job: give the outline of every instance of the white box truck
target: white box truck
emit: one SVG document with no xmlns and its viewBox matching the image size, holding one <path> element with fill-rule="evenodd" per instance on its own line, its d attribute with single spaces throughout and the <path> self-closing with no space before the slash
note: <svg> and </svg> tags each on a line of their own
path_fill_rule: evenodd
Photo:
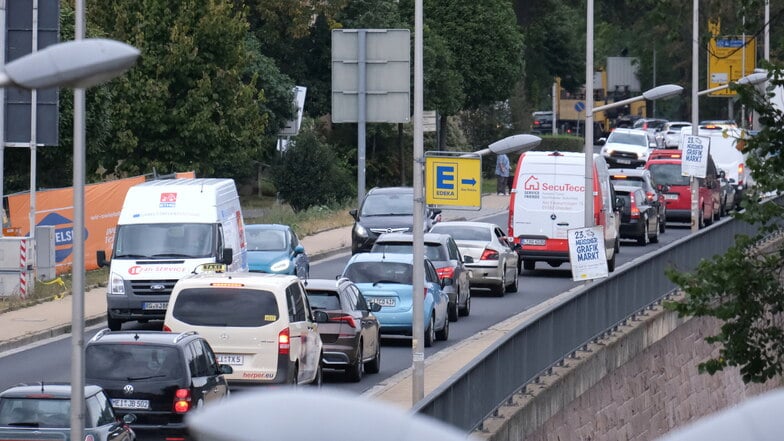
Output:
<svg viewBox="0 0 784 441">
<path fill-rule="evenodd" d="M 218 263 L 227 265 L 227 271 L 247 271 L 248 267 L 243 218 L 238 194 L 233 179 L 169 179 L 143 182 L 130 188 L 126 195 L 115 232 L 111 261 L 107 262 L 105 250 L 97 251 L 98 266 L 111 265 L 107 291 L 107 320 L 110 330 L 119 330 L 123 322 L 135 320 L 143 322 L 163 319 L 171 292 L 176 282 L 204 263 Z"/>
</svg>

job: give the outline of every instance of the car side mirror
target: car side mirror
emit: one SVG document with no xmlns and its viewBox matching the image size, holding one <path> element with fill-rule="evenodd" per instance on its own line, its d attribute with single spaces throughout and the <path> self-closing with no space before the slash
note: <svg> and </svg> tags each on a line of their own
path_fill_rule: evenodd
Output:
<svg viewBox="0 0 784 441">
<path fill-rule="evenodd" d="M 440 209 L 433 209 L 430 216 L 433 220 L 437 219 L 438 217 L 442 212 L 442 210 Z"/>
<path fill-rule="evenodd" d="M 219 366 L 219 370 L 221 374 L 231 374 L 233 373 L 233 369 L 232 366 L 225 364 L 220 364 Z"/>
<path fill-rule="evenodd" d="M 357 209 L 353 209 L 349 211 L 349 214 L 356 220 L 358 220 L 357 214 L 358 216 L 358 211 Z"/>
<path fill-rule="evenodd" d="M 443 288 L 454 285 L 453 284 L 453 279 L 448 277 L 440 280 L 440 286 Z"/>
<path fill-rule="evenodd" d="M 596 141 L 596 145 L 602 146 L 606 144 L 607 139 L 603 137 L 601 137 Z"/>
<path fill-rule="evenodd" d="M 226 265 L 230 265 L 233 261 L 233 249 L 231 248 L 224 248 L 222 251 L 222 255 L 219 263 L 222 263 Z"/>
<path fill-rule="evenodd" d="M 109 263 L 110 262 L 106 260 L 106 252 L 103 250 L 98 250 L 97 252 L 96 250 L 96 255 L 97 265 L 102 268 L 108 265 Z"/>
<path fill-rule="evenodd" d="M 621 209 L 625 207 L 625 201 L 624 199 L 620 197 L 616 197 L 615 201 L 615 205 L 616 209 Z"/>
<path fill-rule="evenodd" d="M 382 308 L 383 307 L 379 304 L 374 302 L 371 302 L 369 306 L 369 310 L 372 312 L 377 312 L 381 310 Z"/>
<path fill-rule="evenodd" d="M 463 256 L 463 262 L 466 263 L 474 263 L 474 260 L 472 256 Z"/>
<path fill-rule="evenodd" d="M 326 323 L 329 321 L 329 317 L 327 313 L 325 311 L 319 310 L 315 310 L 317 311 L 313 311 L 313 317 L 315 322 L 318 323 Z"/>
</svg>

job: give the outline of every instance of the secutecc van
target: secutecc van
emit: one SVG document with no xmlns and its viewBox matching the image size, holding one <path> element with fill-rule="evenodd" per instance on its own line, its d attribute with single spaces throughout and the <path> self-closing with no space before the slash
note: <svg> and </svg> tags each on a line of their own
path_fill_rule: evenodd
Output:
<svg viewBox="0 0 784 441">
<path fill-rule="evenodd" d="M 111 330 L 119 330 L 125 321 L 163 319 L 172 289 L 176 282 L 204 263 L 221 263 L 228 266 L 228 271 L 236 272 L 248 270 L 243 218 L 238 194 L 233 179 L 170 179 L 144 182 L 130 188 L 126 195 L 114 236 L 111 262 L 107 262 L 105 250 L 97 251 L 97 261 L 100 266 L 111 265 L 107 293 L 108 325 Z"/>
<path fill-rule="evenodd" d="M 557 267 L 569 261 L 568 230 L 585 227 L 585 157 L 584 153 L 549 151 L 550 152 L 534 151 L 521 154 L 516 169 L 510 203 L 508 230 L 509 236 L 514 238 L 523 270 L 533 270 L 538 261 Z M 619 219 L 615 202 L 614 190 L 610 181 L 607 164 L 601 155 L 594 154 L 593 185 L 594 224 L 604 226 L 604 241 L 609 272 L 614 271 L 616 254 L 619 249 Z"/>
</svg>

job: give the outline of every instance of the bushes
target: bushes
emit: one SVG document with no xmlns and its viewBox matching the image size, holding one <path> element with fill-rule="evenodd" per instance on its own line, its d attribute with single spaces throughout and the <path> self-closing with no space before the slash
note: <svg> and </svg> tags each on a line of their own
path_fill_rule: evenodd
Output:
<svg viewBox="0 0 784 441">
<path fill-rule="evenodd" d="M 301 211 L 313 206 L 339 204 L 352 197 L 356 193 L 352 177 L 347 165 L 347 161 L 338 157 L 332 147 L 322 141 L 317 132 L 309 128 L 303 128 L 299 135 L 289 143 L 289 148 L 282 156 L 277 158 L 272 168 L 273 178 L 281 196 L 295 211 Z"/>
</svg>

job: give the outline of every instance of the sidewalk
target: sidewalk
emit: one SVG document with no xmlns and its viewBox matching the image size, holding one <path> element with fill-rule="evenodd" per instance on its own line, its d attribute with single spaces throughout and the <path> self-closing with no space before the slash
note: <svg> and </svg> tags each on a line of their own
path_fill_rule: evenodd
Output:
<svg viewBox="0 0 784 441">
<path fill-rule="evenodd" d="M 62 298 L 22 309 L 0 314 L 0 353 L 15 349 L 31 343 L 69 333 L 71 328 L 72 296 L 68 295 Z M 425 380 L 425 394 L 429 393 L 519 322 L 522 318 L 515 317 L 479 333 L 475 336 L 426 359 Z M 321 232 L 301 239 L 302 243 L 314 262 L 350 250 L 350 238 L 351 226 Z M 387 379 L 365 394 L 383 399 L 408 408 L 412 405 L 411 380 L 411 369 L 409 368 Z M 508 209 L 509 196 L 497 195 L 483 195 L 481 211 L 471 211 L 443 210 L 442 220 L 473 219 L 504 212 Z M 106 323 L 106 287 L 98 287 L 85 291 L 85 327 Z M 530 315 L 531 310 L 523 316 Z"/>
</svg>

